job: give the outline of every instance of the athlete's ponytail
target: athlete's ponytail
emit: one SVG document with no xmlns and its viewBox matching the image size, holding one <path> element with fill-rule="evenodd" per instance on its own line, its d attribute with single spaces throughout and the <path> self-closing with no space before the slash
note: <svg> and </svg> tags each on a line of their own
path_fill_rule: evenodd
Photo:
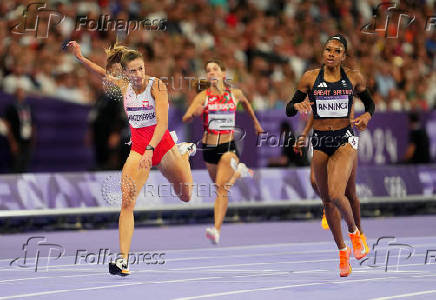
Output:
<svg viewBox="0 0 436 300">
<path fill-rule="evenodd" d="M 117 43 L 110 47 L 105 49 L 105 50 L 107 57 L 106 64 L 106 68 L 107 70 L 111 68 L 115 63 L 121 63 L 121 59 L 124 51 L 130 50 L 126 47 Z"/>
</svg>

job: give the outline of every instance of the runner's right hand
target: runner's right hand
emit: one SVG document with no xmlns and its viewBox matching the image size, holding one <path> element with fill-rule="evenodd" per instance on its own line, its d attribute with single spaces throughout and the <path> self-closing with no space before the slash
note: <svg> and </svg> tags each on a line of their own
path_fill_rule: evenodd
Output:
<svg viewBox="0 0 436 300">
<path fill-rule="evenodd" d="M 299 112 L 307 114 L 308 113 L 312 111 L 311 104 L 314 102 L 309 102 L 309 100 L 307 99 L 302 102 L 298 103 L 295 103 L 294 106 L 295 110 L 299 111 Z"/>
</svg>

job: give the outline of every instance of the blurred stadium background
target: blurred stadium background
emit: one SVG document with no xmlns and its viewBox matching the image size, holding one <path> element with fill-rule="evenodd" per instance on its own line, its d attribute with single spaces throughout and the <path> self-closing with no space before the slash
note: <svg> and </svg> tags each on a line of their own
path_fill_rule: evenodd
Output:
<svg viewBox="0 0 436 300">
<path fill-rule="evenodd" d="M 368 216 L 435 213 L 436 167 L 433 163 L 436 156 L 436 62 L 435 1 L 374 1 L 198 0 L 121 0 L 47 1 L 44 8 L 29 1 L 1 0 L 0 7 L 0 171 L 0 231 L 28 230 L 44 228 L 81 228 L 116 224 L 120 194 L 117 190 L 120 170 L 128 152 L 129 133 L 120 98 L 105 92 L 101 80 L 88 73 L 62 46 L 68 39 L 80 42 L 85 56 L 101 65 L 105 65 L 105 49 L 116 41 L 142 52 L 146 63 L 146 72 L 167 82 L 170 96 L 170 130 L 176 130 L 180 140 L 198 141 L 201 134 L 201 119 L 189 125 L 182 124 L 181 117 L 197 92 L 194 83 L 206 76 L 203 67 L 208 58 L 218 57 L 226 64 L 228 80 L 243 90 L 251 102 L 264 129 L 277 137 L 286 127 L 297 136 L 304 126 L 304 118 L 286 119 L 284 110 L 303 72 L 319 65 L 322 46 L 329 35 L 340 32 L 348 38 L 350 52 L 345 65 L 362 71 L 376 104 L 376 112 L 367 131 L 360 133 L 358 192 L 363 204 L 363 214 Z M 301 158 L 275 140 L 266 140 L 260 145 L 247 115 L 240 110 L 236 124 L 248 134 L 237 141 L 243 160 L 258 172 L 254 179 L 240 181 L 232 188 L 229 221 L 302 218 L 318 217 L 321 213 L 320 201 L 311 190 L 309 179 L 310 152 Z M 138 201 L 138 224 L 210 222 L 213 204 L 213 190 L 207 188 L 197 192 L 191 204 L 183 204 L 170 195 L 159 197 L 156 192 L 143 193 Z M 152 22 L 136 30 L 95 28 L 95 21 L 79 27 L 80 20 L 99 20 L 103 16 L 113 19 Z M 195 181 L 206 186 L 210 184 L 200 152 L 192 161 Z M 157 186 L 166 182 L 155 171 L 147 184 Z M 358 99 L 355 106 L 356 115 L 364 109 Z"/>
</svg>

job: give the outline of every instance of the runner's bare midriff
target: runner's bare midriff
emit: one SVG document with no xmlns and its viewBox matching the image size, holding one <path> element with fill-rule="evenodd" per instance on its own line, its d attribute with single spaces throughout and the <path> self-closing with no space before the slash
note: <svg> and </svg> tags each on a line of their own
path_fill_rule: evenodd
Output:
<svg viewBox="0 0 436 300">
<path fill-rule="evenodd" d="M 316 130 L 324 131 L 333 130 L 339 130 L 344 128 L 350 125 L 350 119 L 348 118 L 330 118 L 326 119 L 315 119 L 313 125 L 313 129 Z"/>
<path fill-rule="evenodd" d="M 215 134 L 205 131 L 203 135 L 202 142 L 205 144 L 212 145 L 216 145 L 224 143 L 227 143 L 233 140 L 234 139 L 234 135 L 233 133 L 221 134 Z"/>
</svg>

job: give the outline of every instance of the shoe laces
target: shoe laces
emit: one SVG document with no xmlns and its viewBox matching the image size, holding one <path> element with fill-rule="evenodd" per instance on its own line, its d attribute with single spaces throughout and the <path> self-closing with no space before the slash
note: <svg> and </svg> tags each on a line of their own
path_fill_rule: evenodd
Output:
<svg viewBox="0 0 436 300">
<path fill-rule="evenodd" d="M 348 246 L 347 249 L 343 251 L 339 251 L 340 263 L 340 267 L 343 267 L 348 266 Z"/>
</svg>

